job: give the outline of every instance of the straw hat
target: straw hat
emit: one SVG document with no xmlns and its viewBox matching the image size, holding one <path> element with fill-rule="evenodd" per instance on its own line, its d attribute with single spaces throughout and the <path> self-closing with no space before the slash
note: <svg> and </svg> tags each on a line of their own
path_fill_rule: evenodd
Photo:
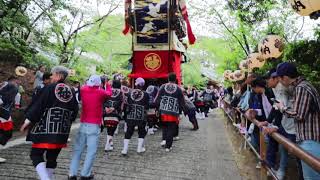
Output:
<svg viewBox="0 0 320 180">
<path fill-rule="evenodd" d="M 16 75 L 19 76 L 23 77 L 24 76 L 27 74 L 27 69 L 25 67 L 21 66 L 17 66 L 15 70 Z"/>
</svg>

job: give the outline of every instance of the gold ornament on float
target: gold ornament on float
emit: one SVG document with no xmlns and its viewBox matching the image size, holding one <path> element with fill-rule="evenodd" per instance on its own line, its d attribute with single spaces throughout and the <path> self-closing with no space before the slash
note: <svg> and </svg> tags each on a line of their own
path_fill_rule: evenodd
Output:
<svg viewBox="0 0 320 180">
<path fill-rule="evenodd" d="M 266 37 L 259 43 L 258 48 L 260 54 L 263 59 L 275 58 L 279 58 L 283 53 L 284 49 L 284 42 L 282 38 L 280 36 L 276 35 L 269 35 Z"/>
<path fill-rule="evenodd" d="M 289 2 L 291 6 L 294 10 L 297 13 L 302 16 L 309 16 L 316 12 L 320 10 L 320 1 L 318 0 L 289 0 Z"/>
<path fill-rule="evenodd" d="M 262 67 L 265 63 L 266 62 L 265 59 L 262 58 L 260 53 L 251 53 L 253 54 L 249 54 L 249 56 L 247 58 L 248 64 L 248 68 L 250 72 L 251 70 L 252 72 L 253 68 L 258 68 Z"/>
<path fill-rule="evenodd" d="M 158 54 L 154 53 L 149 53 L 151 54 L 146 55 L 144 61 L 145 68 L 149 71 L 154 71 L 158 70 L 161 66 L 162 62 L 161 58 Z"/>
</svg>

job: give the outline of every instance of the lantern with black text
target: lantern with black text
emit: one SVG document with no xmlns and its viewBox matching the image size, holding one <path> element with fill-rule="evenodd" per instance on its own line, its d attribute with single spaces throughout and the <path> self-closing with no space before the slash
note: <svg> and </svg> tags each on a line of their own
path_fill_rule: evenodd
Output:
<svg viewBox="0 0 320 180">
<path fill-rule="evenodd" d="M 240 70 L 247 71 L 248 71 L 248 61 L 246 60 L 242 60 L 239 65 Z"/>
<path fill-rule="evenodd" d="M 248 63 L 249 71 L 253 70 L 255 68 L 259 68 L 263 66 L 265 64 L 266 60 L 262 58 L 260 53 L 253 53 L 249 55 L 247 59 Z"/>
<path fill-rule="evenodd" d="M 237 70 L 233 73 L 236 81 L 240 81 L 245 79 L 245 72 L 241 70 Z"/>
<path fill-rule="evenodd" d="M 234 72 L 233 71 L 230 75 L 229 73 L 229 81 L 233 82 L 237 81 L 237 80 L 235 76 Z"/>
<path fill-rule="evenodd" d="M 225 80 L 229 80 L 229 77 L 231 73 L 232 75 L 232 71 L 231 70 L 227 70 L 224 72 L 224 76 Z"/>
<path fill-rule="evenodd" d="M 284 44 L 283 40 L 280 36 L 276 35 L 269 35 L 266 37 L 259 43 L 258 48 L 260 54 L 263 59 L 278 58 L 283 54 L 284 48 Z"/>
<path fill-rule="evenodd" d="M 297 13 L 302 16 L 309 16 L 313 19 L 317 19 L 319 17 L 320 7 L 320 1 L 318 0 L 289 0 L 290 4 L 295 11 Z"/>
</svg>

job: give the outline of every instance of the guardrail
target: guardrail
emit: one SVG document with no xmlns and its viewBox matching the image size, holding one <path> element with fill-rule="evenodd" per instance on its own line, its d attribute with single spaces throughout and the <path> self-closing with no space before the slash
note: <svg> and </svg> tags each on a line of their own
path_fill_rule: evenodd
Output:
<svg viewBox="0 0 320 180">
<path fill-rule="evenodd" d="M 269 135 L 270 136 L 276 141 L 280 144 L 291 154 L 303 161 L 315 170 L 319 172 L 320 172 L 320 159 L 316 157 L 315 157 L 302 149 L 297 145 L 277 132 L 274 132 Z M 262 164 L 260 175 L 260 180 L 266 180 L 267 178 L 267 173 L 268 171 L 273 178 L 274 179 L 278 180 L 278 179 L 275 174 L 267 164 L 266 161 L 267 144 L 265 140 L 264 135 L 262 132 L 262 128 L 259 128 L 260 146 L 260 152 L 257 152 L 255 148 L 253 146 L 248 140 L 245 133 L 243 136 L 245 143 L 244 147 L 249 146 L 260 161 Z M 259 122 L 256 120 L 250 120 L 241 112 L 232 107 L 229 103 L 223 101 L 224 105 L 224 109 L 225 113 L 232 122 L 235 122 L 235 118 L 233 117 L 236 113 L 237 112 L 241 114 L 241 118 L 244 118 L 246 126 L 244 127 L 248 127 L 247 126 L 248 121 L 250 121 L 256 125 L 257 127 Z"/>
</svg>

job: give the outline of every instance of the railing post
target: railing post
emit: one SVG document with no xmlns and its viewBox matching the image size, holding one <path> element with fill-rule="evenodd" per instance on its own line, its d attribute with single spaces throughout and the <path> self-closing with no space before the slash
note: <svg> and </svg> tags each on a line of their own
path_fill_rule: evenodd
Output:
<svg viewBox="0 0 320 180">
<path fill-rule="evenodd" d="M 241 117 L 245 119 L 245 126 L 246 130 L 245 137 L 245 144 L 244 149 L 246 149 L 247 145 L 247 141 L 249 133 L 248 135 L 248 131 L 247 129 L 248 125 L 248 121 L 247 118 L 241 115 Z"/>
<path fill-rule="evenodd" d="M 260 139 L 259 137 L 260 145 L 260 153 L 261 163 L 260 180 L 265 180 L 269 179 L 267 177 L 267 170 L 265 162 L 266 162 L 266 156 L 267 146 L 266 144 L 264 135 L 262 131 L 262 128 L 260 128 L 259 135 Z"/>
</svg>

